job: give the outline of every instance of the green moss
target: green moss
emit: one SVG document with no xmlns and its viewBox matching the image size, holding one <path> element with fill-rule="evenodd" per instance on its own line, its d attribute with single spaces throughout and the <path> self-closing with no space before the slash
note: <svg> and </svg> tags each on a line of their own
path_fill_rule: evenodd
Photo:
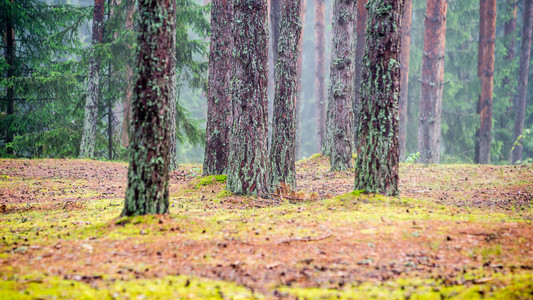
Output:
<svg viewBox="0 0 533 300">
<path fill-rule="evenodd" d="M 212 175 L 208 176 L 204 176 L 197 179 L 198 180 L 196 184 L 195 183 L 195 188 L 197 189 L 201 187 L 210 185 L 216 183 L 225 183 L 227 179 L 227 175 Z"/>
</svg>

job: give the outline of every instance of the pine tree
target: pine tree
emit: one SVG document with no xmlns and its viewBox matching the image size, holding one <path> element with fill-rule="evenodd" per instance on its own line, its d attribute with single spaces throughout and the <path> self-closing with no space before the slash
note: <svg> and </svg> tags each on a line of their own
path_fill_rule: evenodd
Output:
<svg viewBox="0 0 533 300">
<path fill-rule="evenodd" d="M 326 46 L 325 33 L 325 15 L 324 0 L 314 0 L 315 12 L 315 52 L 316 56 L 315 87 L 316 116 L 317 136 L 318 146 L 320 150 L 324 142 L 325 129 L 326 91 L 326 84 L 325 80 L 326 72 L 325 66 L 326 62 L 325 51 Z"/>
<path fill-rule="evenodd" d="M 406 145 L 407 127 L 408 117 L 407 112 L 408 90 L 409 68 L 409 61 L 411 37 L 411 29 L 412 7 L 412 0 L 405 0 L 404 7 L 404 13 L 402 21 L 402 38 L 401 43 L 402 47 L 401 54 L 401 74 L 400 78 L 401 80 L 400 87 L 401 85 L 399 104 L 399 119 L 400 117 L 399 132 L 400 160 L 404 160 L 406 156 Z"/>
<path fill-rule="evenodd" d="M 234 48 L 233 52 L 234 58 L 233 77 L 231 89 L 232 99 L 233 124 L 231 129 L 230 148 L 228 163 L 228 170 L 227 189 L 231 192 L 237 194 L 260 195 L 268 194 L 267 177 L 268 160 L 267 147 L 267 118 L 268 114 L 267 101 L 268 31 L 267 0 L 252 1 L 244 0 L 234 0 L 234 26 L 233 30 L 234 42 Z"/>
<path fill-rule="evenodd" d="M 355 46 L 354 33 L 356 0 L 336 0 L 334 4 L 334 10 L 332 52 L 330 79 L 331 84 L 329 90 L 326 125 L 325 154 L 330 155 L 331 171 L 337 171 L 349 169 L 352 165 L 352 153 L 354 142 L 354 123 L 353 108 L 354 104 Z"/>
<path fill-rule="evenodd" d="M 232 123 L 231 109 L 231 100 L 230 85 L 232 66 L 233 36 L 232 32 L 233 20 L 233 6 L 228 3 L 228 0 L 213 0 L 212 5 L 211 30 L 211 40 L 209 64 L 209 74 L 207 98 L 208 106 L 206 132 L 206 143 L 203 168 L 204 175 L 214 175 L 226 173 L 229 148 L 229 134 Z"/>
<path fill-rule="evenodd" d="M 96 50 L 97 47 L 102 44 L 103 39 L 104 17 L 105 0 L 94 0 L 94 7 L 92 33 L 92 43 L 89 66 L 87 98 L 85 108 L 85 113 L 84 126 L 80 148 L 80 158 L 92 158 L 94 155 L 96 140 L 96 133 L 98 117 L 98 104 L 100 92 L 100 87 L 99 83 L 100 79 L 100 54 Z"/>
<path fill-rule="evenodd" d="M 525 119 L 528 79 L 532 36 L 533 26 L 533 0 L 525 0 L 524 4 L 521 51 L 520 62 L 520 69 L 518 83 L 518 87 L 516 97 L 515 116 L 514 139 L 519 142 L 514 147 L 512 154 L 512 162 L 515 163 L 522 159 L 523 143 L 523 134 Z"/>
<path fill-rule="evenodd" d="M 492 108 L 493 86 L 495 51 L 496 13 L 496 0 L 480 0 L 480 25 L 478 61 L 478 74 L 481 84 L 481 95 L 480 95 L 477 108 L 481 123 L 477 134 L 476 157 L 476 163 L 489 164 L 491 160 L 492 118 Z"/>
<path fill-rule="evenodd" d="M 131 154 L 125 203 L 122 216 L 150 214 L 163 214 L 168 212 L 169 200 L 169 192 L 168 188 L 169 180 L 170 104 L 172 93 L 171 73 L 175 70 L 175 59 L 169 49 L 175 45 L 176 7 L 176 0 L 142 0 L 138 2 L 139 16 L 138 52 L 136 65 L 138 73 L 134 90 Z"/>
<path fill-rule="evenodd" d="M 438 163 L 440 159 L 441 126 L 442 106 L 442 97 L 444 81 L 445 36 L 446 30 L 446 24 L 447 0 L 429 0 L 427 4 L 425 24 L 424 45 L 424 53 L 422 65 L 420 104 L 418 136 L 418 149 L 420 153 L 420 161 L 424 163 Z"/>
<path fill-rule="evenodd" d="M 361 103 L 358 151 L 355 166 L 355 189 L 373 193 L 392 195 L 398 195 L 399 148 L 398 133 L 399 129 L 398 110 L 398 103 L 400 88 L 401 23 L 403 11 L 403 0 L 369 0 L 366 33 L 366 42 L 363 73 L 363 79 L 361 87 Z"/>
<path fill-rule="evenodd" d="M 360 101 L 360 96 L 362 77 L 363 61 L 363 57 L 365 53 L 365 32 L 366 28 L 367 16 L 368 11 L 366 7 L 368 0 L 358 0 L 357 3 L 356 22 L 355 29 L 356 48 L 355 53 L 355 69 L 354 102 L 354 122 L 355 126 L 354 133 L 354 150 L 357 146 L 357 139 L 358 141 L 357 130 L 358 126 Z"/>
<path fill-rule="evenodd" d="M 272 142 L 270 153 L 270 185 L 271 189 L 275 189 L 281 184 L 296 188 L 296 173 L 295 169 L 296 153 L 296 136 L 297 104 L 299 80 L 298 67 L 301 63 L 300 54 L 300 42 L 302 34 L 302 4 L 301 0 L 284 0 L 282 3 L 280 23 L 280 32 L 276 68 L 276 83 L 274 104 Z"/>
</svg>

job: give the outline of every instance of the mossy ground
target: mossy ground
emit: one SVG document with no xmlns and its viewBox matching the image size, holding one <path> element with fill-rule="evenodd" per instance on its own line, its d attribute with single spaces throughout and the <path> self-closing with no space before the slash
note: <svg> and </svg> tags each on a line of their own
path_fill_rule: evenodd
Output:
<svg viewBox="0 0 533 300">
<path fill-rule="evenodd" d="M 169 215 L 120 218 L 126 179 L 127 164 L 77 160 L 0 160 L 0 298 L 145 298 L 219 298 L 223 299 L 282 298 L 323 299 L 339 297 L 345 299 L 377 297 L 385 299 L 410 297 L 416 299 L 471 298 L 528 299 L 533 297 L 533 166 L 401 165 L 401 198 L 392 198 L 353 192 L 353 171 L 331 173 L 326 159 L 319 155 L 298 163 L 298 186 L 302 198 L 274 197 L 270 199 L 234 196 L 227 192 L 222 178 L 200 177 L 196 166 L 186 166 L 171 175 L 171 206 Z"/>
</svg>

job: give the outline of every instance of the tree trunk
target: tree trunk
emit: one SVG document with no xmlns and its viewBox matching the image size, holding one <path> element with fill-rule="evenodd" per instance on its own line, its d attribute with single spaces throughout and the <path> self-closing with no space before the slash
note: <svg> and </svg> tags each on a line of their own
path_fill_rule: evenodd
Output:
<svg viewBox="0 0 533 300">
<path fill-rule="evenodd" d="M 369 0 L 357 0 L 357 7 L 356 18 L 355 33 L 356 39 L 355 66 L 354 105 L 354 122 L 355 126 L 354 133 L 354 150 L 356 147 L 358 138 L 357 134 L 358 130 L 357 131 L 358 126 L 360 101 L 360 94 L 362 78 L 363 58 L 365 51 L 365 33 L 367 18 L 368 9 L 365 7 L 368 1 Z"/>
<path fill-rule="evenodd" d="M 208 87 L 208 92 L 207 97 L 208 107 L 206 133 L 206 142 L 203 169 L 204 175 L 216 175 L 225 173 L 228 167 L 229 141 L 229 136 L 232 123 L 231 108 L 231 101 L 230 84 L 232 72 L 232 67 L 233 35 L 232 31 L 233 21 L 233 8 L 230 1 L 226 0 L 213 0 L 212 5 L 211 32 Z"/>
<path fill-rule="evenodd" d="M 233 78 L 231 87 L 233 119 L 230 142 L 230 152 L 228 162 L 228 170 L 227 189 L 234 194 L 263 195 L 268 194 L 267 177 L 268 156 L 267 149 L 267 88 L 268 44 L 268 29 L 267 0 L 261 0 L 251 1 L 247 0 L 234 0 L 234 23 Z"/>
<path fill-rule="evenodd" d="M 478 104 L 478 111 L 481 121 L 477 143 L 477 163 L 485 164 L 489 164 L 491 159 L 491 140 L 492 118 L 493 75 L 494 73 L 494 61 L 496 18 L 496 0 L 480 0 L 480 14 L 484 19 L 480 25 L 480 53 L 481 57 L 477 60 L 481 64 L 478 69 L 481 85 L 481 93 Z"/>
<path fill-rule="evenodd" d="M 270 16 L 271 28 L 272 32 L 271 34 L 272 42 L 271 40 L 273 51 L 273 57 L 274 65 L 277 61 L 278 49 L 279 40 L 280 36 L 280 26 L 281 10 L 282 0 L 270 0 Z M 275 65 L 274 68 L 274 78 L 276 78 L 275 71 Z"/>
<path fill-rule="evenodd" d="M 504 57 L 504 64 L 511 64 L 515 57 L 515 52 L 516 42 L 515 33 L 517 25 L 517 10 L 518 2 L 516 1 L 506 2 L 505 8 L 507 9 L 506 14 L 510 14 L 511 18 L 504 24 L 504 42 L 507 53 Z M 508 90 L 509 104 L 508 108 L 505 113 L 501 114 L 499 120 L 497 120 L 498 124 L 503 124 L 504 127 L 507 122 L 513 119 L 514 100 L 514 84 L 512 75 L 506 75 L 501 82 L 501 88 L 504 90 Z M 510 147 L 507 152 L 508 160 L 512 162 L 512 151 Z M 505 140 L 504 143 L 511 147 L 512 141 L 506 139 L 507 135 L 504 135 Z"/>
<path fill-rule="evenodd" d="M 12 24 L 12 20 L 8 17 L 6 21 L 6 35 L 5 39 L 6 45 L 5 56 L 5 60 L 7 64 L 7 68 L 6 77 L 12 81 L 18 74 L 18 64 L 16 58 L 16 54 L 15 31 L 14 24 Z M 8 120 L 8 122 L 6 122 L 5 135 L 5 143 L 7 144 L 13 142 L 14 138 L 14 132 L 11 127 L 11 123 L 9 120 L 14 117 L 14 107 L 15 91 L 15 87 L 14 83 L 7 85 L 6 91 L 5 104 L 5 108 Z M 10 146 L 6 149 L 9 154 L 13 154 L 13 150 Z"/>
<path fill-rule="evenodd" d="M 127 89 L 122 104 L 123 104 L 122 111 L 122 139 L 121 139 L 123 147 L 128 147 L 131 129 L 131 104 L 132 100 L 133 80 L 133 72 L 132 68 L 128 65 L 125 66 L 128 80 L 127 85 Z M 127 9 L 126 21 L 125 28 L 133 28 L 133 14 L 135 11 L 135 5 L 130 4 Z"/>
<path fill-rule="evenodd" d="M 302 5 L 301 0 L 283 0 L 282 5 L 280 24 L 280 30 L 279 49 L 281 49 L 276 56 L 278 60 L 276 63 L 276 87 L 275 91 L 273 120 L 272 143 L 270 155 L 270 186 L 272 191 L 276 190 L 280 185 L 287 185 L 294 189 L 296 185 L 295 158 L 296 154 L 296 130 L 297 112 L 296 107 L 297 102 L 299 81 L 298 66 L 301 62 L 300 57 L 300 41 L 302 34 Z"/>
<path fill-rule="evenodd" d="M 352 153 L 354 141 L 354 118 L 353 114 L 354 100 L 355 42 L 354 38 L 355 10 L 356 0 L 336 0 L 334 6 L 333 37 L 332 53 L 330 77 L 331 84 L 328 97 L 328 109 L 326 135 L 327 140 L 326 143 L 329 154 L 332 171 L 339 171 L 351 168 L 352 164 Z"/>
<path fill-rule="evenodd" d="M 169 78 L 170 84 L 169 96 L 170 114 L 170 131 L 169 136 L 170 140 L 169 145 L 169 171 L 173 171 L 178 170 L 179 167 L 177 153 L 177 111 L 177 102 L 176 83 L 176 68 L 170 70 Z M 172 32 L 171 33 L 174 42 L 169 49 L 170 54 L 169 55 L 174 58 L 176 57 L 176 23 L 171 28 Z M 171 0 L 174 2 L 177 0 Z"/>
<path fill-rule="evenodd" d="M 296 112 L 296 135 L 295 156 L 297 161 L 301 151 L 302 142 L 301 137 L 301 110 L 303 93 L 302 90 L 302 72 L 303 64 L 302 66 L 303 56 L 303 37 L 305 29 L 306 9 L 306 0 L 301 0 L 301 34 L 298 43 L 299 54 L 298 58 L 297 73 L 298 82 L 297 87 Z"/>
<path fill-rule="evenodd" d="M 315 44 L 316 66 L 316 71 L 315 76 L 316 80 L 315 85 L 315 95 L 317 127 L 317 136 L 318 148 L 321 149 L 324 142 L 326 109 L 326 84 L 325 80 L 326 74 L 326 63 L 325 50 L 326 46 L 325 31 L 325 13 L 324 0 L 314 0 L 315 10 Z"/>
<path fill-rule="evenodd" d="M 445 44 L 447 2 L 446 0 L 428 0 L 427 4 L 425 24 L 424 43 L 422 70 L 421 91 L 418 134 L 418 147 L 420 154 L 420 161 L 423 163 L 439 163 L 440 157 L 441 123 L 443 82 L 444 72 Z"/>
<path fill-rule="evenodd" d="M 412 0 L 405 0 L 404 5 L 404 12 L 402 22 L 401 59 L 400 57 L 401 65 L 400 69 L 401 71 L 400 81 L 401 79 L 400 87 L 401 85 L 399 104 L 399 116 L 400 120 L 399 127 L 399 136 L 400 160 L 404 160 L 406 157 L 406 144 L 407 128 L 408 116 L 407 111 L 408 91 L 409 69 L 409 57 L 410 53 L 411 31 L 412 5 Z"/>
<path fill-rule="evenodd" d="M 515 163 L 522 159 L 523 144 L 523 137 L 521 137 L 523 133 L 525 118 L 527 94 L 528 80 L 529 67 L 531 47 L 533 24 L 533 0 L 525 0 L 523 17 L 522 40 L 521 48 L 520 65 L 516 103 L 515 110 L 515 118 L 514 139 L 515 141 L 519 140 L 516 146 L 514 147 L 512 155 L 512 162 Z"/>
<path fill-rule="evenodd" d="M 94 154 L 96 139 L 96 130 L 98 118 L 98 112 L 100 65 L 100 55 L 95 53 L 95 48 L 102 43 L 103 33 L 103 22 L 105 2 L 104 0 L 95 0 L 94 3 L 93 19 L 92 38 L 92 44 L 89 65 L 88 86 L 86 104 L 85 109 L 84 126 L 80 148 L 79 158 L 92 158 Z"/>
<path fill-rule="evenodd" d="M 401 25 L 403 9 L 403 0 L 370 0 L 367 5 L 369 9 L 366 30 L 366 42 L 362 83 L 361 88 L 361 101 L 358 154 L 355 167 L 355 189 L 373 193 L 379 193 L 387 195 L 398 195 L 399 147 L 398 134 L 399 130 L 398 103 L 400 88 Z"/>
<path fill-rule="evenodd" d="M 123 216 L 150 214 L 163 214 L 168 212 L 169 202 L 169 145 L 170 101 L 172 85 L 171 75 L 175 68 L 175 59 L 169 50 L 175 45 L 176 7 L 175 0 L 138 0 L 139 19 L 138 30 L 140 31 L 137 38 L 139 50 L 136 66 L 139 73 L 134 88 L 133 111 L 132 116 L 131 157 L 128 175 L 128 182 Z"/>
</svg>

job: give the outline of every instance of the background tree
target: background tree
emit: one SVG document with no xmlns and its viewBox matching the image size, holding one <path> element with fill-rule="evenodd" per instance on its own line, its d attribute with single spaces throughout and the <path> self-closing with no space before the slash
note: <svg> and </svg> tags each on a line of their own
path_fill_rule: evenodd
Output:
<svg viewBox="0 0 533 300">
<path fill-rule="evenodd" d="M 207 98 L 208 109 L 207 114 L 206 137 L 206 142 L 203 169 L 204 175 L 222 174 L 226 172 L 229 149 L 229 133 L 232 123 L 231 108 L 231 100 L 230 85 L 232 66 L 233 36 L 232 30 L 233 22 L 233 6 L 226 0 L 215 0 L 212 2 L 211 23 L 211 41 L 209 63 L 209 76 Z"/>
<path fill-rule="evenodd" d="M 130 164 L 128 174 L 128 184 L 122 216 L 149 214 L 162 214 L 168 212 L 169 200 L 168 182 L 169 178 L 170 106 L 172 91 L 171 73 L 175 70 L 175 59 L 169 49 L 175 46 L 176 6 L 175 0 L 142 0 L 138 2 L 139 16 L 138 52 L 136 65 L 138 73 L 134 89 L 133 110 L 133 125 Z"/>
<path fill-rule="evenodd" d="M 354 150 L 357 146 L 357 138 L 358 140 L 357 132 L 359 116 L 360 96 L 362 76 L 363 61 L 363 57 L 365 53 L 365 32 L 366 28 L 367 16 L 368 11 L 366 7 L 368 0 L 357 0 L 357 5 L 355 31 L 356 46 L 355 53 L 355 69 L 354 102 L 354 122 L 355 126 L 354 133 Z"/>
<path fill-rule="evenodd" d="M 100 88 L 99 84 L 100 78 L 100 63 L 101 61 L 99 52 L 95 51 L 97 47 L 102 44 L 103 39 L 104 19 L 104 14 L 105 0 L 95 0 L 94 3 L 93 22 L 92 31 L 92 46 L 90 51 L 89 70 L 87 87 L 87 96 L 85 108 L 84 128 L 83 130 L 80 148 L 80 158 L 92 158 L 94 154 L 97 124 L 98 118 L 98 104 L 100 92 Z"/>
<path fill-rule="evenodd" d="M 442 104 L 442 94 L 444 82 L 445 35 L 446 31 L 447 0 L 429 0 L 427 4 L 425 24 L 424 45 L 424 54 L 422 64 L 422 68 L 419 121 L 418 136 L 418 148 L 420 152 L 420 161 L 424 163 L 438 163 L 440 159 L 441 124 Z"/>
<path fill-rule="evenodd" d="M 358 154 L 355 165 L 355 190 L 364 190 L 371 193 L 380 193 L 388 195 L 398 195 L 399 148 L 398 133 L 399 129 L 398 110 L 398 103 L 400 88 L 400 79 L 401 23 L 403 11 L 403 0 L 368 0 L 368 19 L 366 29 L 366 42 L 362 83 Z"/>
<path fill-rule="evenodd" d="M 326 84 L 325 79 L 326 73 L 326 69 L 325 65 L 326 61 L 326 57 L 325 20 L 325 13 L 324 0 L 314 0 L 315 12 L 315 21 L 314 25 L 315 33 L 315 54 L 316 58 L 315 81 L 315 90 L 317 138 L 319 149 L 323 146 L 325 132 L 326 102 Z"/>
<path fill-rule="evenodd" d="M 354 125 L 353 106 L 355 55 L 355 42 L 354 38 L 355 12 L 356 1 L 336 0 L 334 6 L 332 53 L 330 73 L 330 79 L 331 83 L 329 91 L 328 100 L 326 127 L 326 136 L 325 149 L 324 153 L 330 156 L 331 170 L 336 171 L 349 169 L 351 165 L 354 134 L 353 129 Z"/>
<path fill-rule="evenodd" d="M 518 82 L 518 87 L 516 95 L 514 138 L 518 142 L 514 147 L 512 154 L 512 163 L 516 163 L 517 161 L 522 160 L 523 142 L 523 134 L 525 119 L 527 95 L 528 79 L 529 67 L 530 61 L 531 45 L 533 25 L 533 0 L 525 0 L 524 3 L 523 18 L 522 33 L 519 77 Z"/>
<path fill-rule="evenodd" d="M 409 78 L 409 59 L 411 39 L 411 30 L 412 8 L 412 0 L 405 0 L 404 5 L 404 10 L 402 22 L 401 59 L 400 57 L 401 65 L 401 74 L 400 78 L 401 80 L 400 87 L 401 85 L 399 104 L 399 136 L 400 160 L 404 160 L 406 156 L 406 147 L 407 125 L 408 120 L 407 109 Z"/>
<path fill-rule="evenodd" d="M 267 178 L 268 155 L 267 150 L 267 85 L 268 45 L 268 27 L 267 4 L 266 0 L 262 0 L 251 2 L 247 0 L 234 0 L 234 26 L 233 30 L 234 36 L 234 62 L 233 77 L 231 89 L 232 93 L 232 102 L 233 122 L 230 141 L 230 152 L 228 162 L 228 170 L 227 189 L 236 194 L 256 194 L 260 195 L 268 193 Z"/>
<path fill-rule="evenodd" d="M 295 168 L 296 154 L 296 138 L 297 104 L 299 80 L 299 74 L 298 70 L 301 63 L 300 54 L 300 43 L 295 41 L 300 41 L 302 33 L 302 0 L 284 0 L 282 3 L 280 23 L 280 33 L 276 66 L 276 84 L 274 104 L 272 142 L 270 153 L 270 183 L 271 189 L 275 189 L 281 184 L 287 185 L 293 188 L 296 188 L 296 172 Z"/>
<path fill-rule="evenodd" d="M 496 28 L 496 0 L 480 0 L 480 32 L 478 60 L 478 74 L 481 84 L 481 93 L 478 104 L 478 112 L 480 116 L 480 127 L 477 135 L 476 162 L 483 164 L 488 164 L 491 160 L 492 103 L 493 89 L 494 65 L 495 34 Z"/>
</svg>

